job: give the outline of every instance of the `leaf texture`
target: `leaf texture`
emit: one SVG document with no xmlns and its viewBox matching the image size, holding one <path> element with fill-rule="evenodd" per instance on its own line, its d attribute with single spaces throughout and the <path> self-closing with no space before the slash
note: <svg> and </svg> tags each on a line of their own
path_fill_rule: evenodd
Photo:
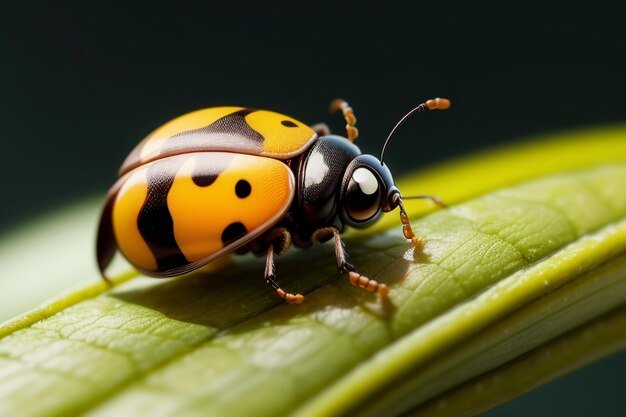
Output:
<svg viewBox="0 0 626 417">
<path fill-rule="evenodd" d="M 73 301 L 11 321 L 1 329 L 6 337 L 0 339 L 0 415 L 41 416 L 199 415 L 270 416 L 400 415 L 407 412 L 420 414 L 436 404 L 442 415 L 455 415 L 469 395 L 463 393 L 464 383 L 504 368 L 513 361 L 626 304 L 626 167 L 626 163 L 611 163 L 594 168 L 542 178 L 495 191 L 413 221 L 413 226 L 428 242 L 422 252 L 407 245 L 398 227 L 350 238 L 346 247 L 359 271 L 391 286 L 390 298 L 385 301 L 350 285 L 345 277 L 338 279 L 331 245 L 291 253 L 277 260 L 278 274 L 283 287 L 307 294 L 303 305 L 284 305 L 262 281 L 263 260 L 244 258 L 220 271 L 204 272 L 173 280 L 135 279 L 94 297 L 99 290 L 86 291 Z M 448 392 L 454 406 L 443 407 Z M 464 200 L 463 189 L 451 200 Z"/>
</svg>

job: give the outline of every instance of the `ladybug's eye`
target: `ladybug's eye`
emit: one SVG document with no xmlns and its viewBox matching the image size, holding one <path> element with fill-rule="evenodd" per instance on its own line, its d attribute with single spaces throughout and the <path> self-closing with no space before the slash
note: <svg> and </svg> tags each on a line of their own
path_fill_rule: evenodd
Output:
<svg viewBox="0 0 626 417">
<path fill-rule="evenodd" d="M 362 167 L 358 167 L 353 173 L 346 190 L 344 205 L 346 212 L 351 219 L 357 222 L 364 222 L 372 218 L 378 214 L 381 204 L 381 191 L 378 179 L 369 169 Z"/>
</svg>

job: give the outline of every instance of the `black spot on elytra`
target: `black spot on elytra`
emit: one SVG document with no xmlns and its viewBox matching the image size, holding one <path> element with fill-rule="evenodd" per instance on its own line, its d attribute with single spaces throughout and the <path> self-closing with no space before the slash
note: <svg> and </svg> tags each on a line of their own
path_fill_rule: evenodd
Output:
<svg viewBox="0 0 626 417">
<path fill-rule="evenodd" d="M 194 172 L 193 176 L 192 174 L 192 179 L 195 184 L 200 187 L 206 187 L 214 183 L 218 176 L 219 176 L 219 172 L 217 173 L 207 173 L 197 174 Z"/>
<path fill-rule="evenodd" d="M 167 203 L 167 197 L 182 161 L 176 158 L 168 158 L 152 163 L 147 172 L 147 196 L 137 218 L 137 225 L 140 233 L 156 259 L 158 270 L 162 271 L 186 265 L 188 261 L 182 253 L 174 237 L 173 222 Z"/>
<path fill-rule="evenodd" d="M 221 239 L 224 246 L 226 246 L 231 243 L 237 240 L 247 234 L 247 229 L 242 223 L 238 222 L 234 222 L 225 228 L 222 234 Z"/>
<path fill-rule="evenodd" d="M 242 199 L 247 197 L 250 195 L 251 191 L 251 186 L 249 182 L 243 179 L 242 179 L 237 182 L 237 183 L 235 187 L 235 191 L 237 196 Z"/>
<path fill-rule="evenodd" d="M 281 124 L 286 127 L 297 127 L 299 126 L 295 123 L 289 120 L 285 120 L 281 121 Z"/>
<path fill-rule="evenodd" d="M 198 158 L 198 161 L 192 172 L 192 179 L 195 185 L 201 187 L 205 187 L 209 186 L 215 182 L 220 174 L 226 169 L 233 157 L 234 156 L 224 154 L 219 158 L 211 158 L 211 165 L 203 164 L 204 158 Z"/>
</svg>

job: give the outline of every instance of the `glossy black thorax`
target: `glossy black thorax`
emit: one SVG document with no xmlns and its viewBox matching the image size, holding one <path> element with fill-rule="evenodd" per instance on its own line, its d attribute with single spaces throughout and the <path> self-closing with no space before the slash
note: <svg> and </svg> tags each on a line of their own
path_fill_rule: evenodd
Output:
<svg viewBox="0 0 626 417">
<path fill-rule="evenodd" d="M 341 232 L 344 228 L 344 223 L 339 215 L 341 202 L 340 198 L 341 186 L 347 166 L 362 152 L 358 147 L 344 138 L 336 135 L 321 136 L 303 155 L 293 160 L 291 166 L 296 178 L 296 194 L 288 216 L 291 220 L 290 228 L 294 236 L 296 245 L 303 246 L 309 244 L 311 234 L 318 229 L 325 227 L 335 227 Z"/>
</svg>

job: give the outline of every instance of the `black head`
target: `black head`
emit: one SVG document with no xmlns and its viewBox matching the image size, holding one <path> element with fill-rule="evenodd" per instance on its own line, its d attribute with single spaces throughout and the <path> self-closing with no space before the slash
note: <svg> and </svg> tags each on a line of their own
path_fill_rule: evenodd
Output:
<svg viewBox="0 0 626 417">
<path fill-rule="evenodd" d="M 345 224 L 359 228 L 368 226 L 375 222 L 383 213 L 390 211 L 397 207 L 400 202 L 400 194 L 394 183 L 392 175 L 387 166 L 381 163 L 379 159 L 371 155 L 364 154 L 358 156 L 350 162 L 345 171 L 341 187 L 340 197 L 341 205 L 340 215 Z"/>
<path fill-rule="evenodd" d="M 405 211 L 402 205 L 402 197 L 393 180 L 391 173 L 383 161 L 385 150 L 398 127 L 404 123 L 412 114 L 425 110 L 444 110 L 450 107 L 450 102 L 446 99 L 436 98 L 422 103 L 407 113 L 394 127 L 384 143 L 380 160 L 372 155 L 359 155 L 346 168 L 341 186 L 340 200 L 342 205 L 340 212 L 342 219 L 345 223 L 354 227 L 365 227 L 375 222 L 383 213 L 393 210 L 399 206 L 401 214 L 401 219 L 405 229 L 404 233 L 407 238 L 413 240 L 415 237 L 412 231 Z"/>
</svg>

